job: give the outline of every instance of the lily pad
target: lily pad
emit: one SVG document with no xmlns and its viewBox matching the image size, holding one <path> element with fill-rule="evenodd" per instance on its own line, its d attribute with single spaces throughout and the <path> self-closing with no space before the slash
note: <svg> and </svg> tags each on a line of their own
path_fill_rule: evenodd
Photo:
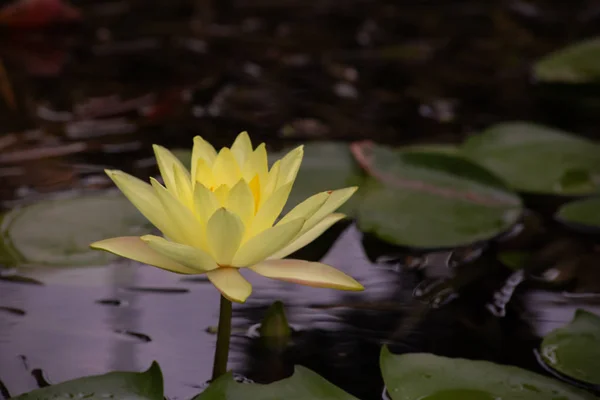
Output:
<svg viewBox="0 0 600 400">
<path fill-rule="evenodd" d="M 99 252 L 89 248 L 89 244 L 97 240 L 116 236 L 137 235 L 146 233 L 153 227 L 126 198 L 119 193 L 111 191 L 69 198 L 47 200 L 10 211 L 3 219 L 0 231 L 4 243 L 3 247 L 10 250 L 13 255 L 13 263 L 66 266 L 87 265 L 102 265 L 117 257 L 105 252 Z"/>
<path fill-rule="evenodd" d="M 587 384 L 600 385 L 600 317 L 584 310 L 578 308 L 572 321 L 567 325 L 550 332 L 543 340 L 540 347 L 541 356 L 544 362 L 555 370 L 565 375 Z"/>
<path fill-rule="evenodd" d="M 361 184 L 363 178 L 362 171 L 352 155 L 348 144 L 340 142 L 313 142 L 304 145 L 304 155 L 302 163 L 288 201 L 284 209 L 284 213 L 288 211 L 307 198 L 321 191 L 334 190 Z M 359 201 L 359 192 L 355 195 L 339 209 L 339 212 L 353 215 Z M 271 163 L 284 156 L 290 149 L 279 152 L 268 153 Z"/>
<path fill-rule="evenodd" d="M 394 356 L 385 346 L 381 352 L 380 365 L 387 390 L 392 400 L 495 400 L 500 399 L 523 400 L 588 400 L 597 399 L 593 395 L 565 384 L 561 382 L 517 367 L 496 364 L 492 362 L 443 357 L 424 353 L 413 353 Z"/>
<path fill-rule="evenodd" d="M 537 62 L 534 67 L 534 73 L 537 80 L 548 82 L 571 83 L 587 83 L 600 81 L 600 38 L 592 38 L 558 50 L 547 55 Z"/>
<path fill-rule="evenodd" d="M 587 139 L 544 126 L 523 122 L 510 122 L 496 125 L 469 139 L 462 146 L 463 154 L 497 175 L 515 189 L 524 192 L 540 194 L 573 195 L 583 195 L 599 192 L 600 186 L 600 145 Z"/>
<path fill-rule="evenodd" d="M 225 374 L 216 380 L 203 392 L 192 400 L 244 400 L 248 399 L 267 400 L 276 400 L 283 399 L 290 400 L 317 399 L 340 400 L 355 400 L 357 399 L 326 380 L 314 372 L 306 368 L 296 365 L 294 373 L 291 377 L 269 384 L 244 384 L 235 381 L 230 373 Z"/>
<path fill-rule="evenodd" d="M 172 148 L 174 149 L 170 149 L 171 153 L 189 170 L 191 169 L 191 161 L 192 151 L 188 149 L 184 148 Z"/>
<path fill-rule="evenodd" d="M 76 399 L 97 400 L 116 399 L 139 400 L 163 400 L 164 394 L 162 373 L 158 364 L 154 361 L 148 370 L 140 373 L 134 372 L 111 372 L 106 374 L 86 377 L 73 380 L 35 390 L 13 398 L 13 400 L 71 400 Z"/>
<path fill-rule="evenodd" d="M 530 263 L 533 255 L 529 252 L 523 251 L 506 251 L 498 253 L 497 258 L 502 264 L 511 269 L 516 271 L 527 268 Z"/>
<path fill-rule="evenodd" d="M 456 155 L 460 155 L 460 149 L 458 146 L 450 144 L 416 144 L 414 145 L 406 146 L 401 149 L 407 151 L 430 152 L 434 152 L 438 153 Z"/>
<path fill-rule="evenodd" d="M 600 230 L 600 196 L 586 199 L 574 201 L 566 204 L 560 208 L 556 215 L 557 219 L 567 224 L 589 228 L 595 230 Z"/>
<path fill-rule="evenodd" d="M 484 169 L 468 160 L 447 154 L 397 150 L 368 143 L 354 147 L 355 154 L 371 177 L 364 186 L 362 200 L 358 213 L 358 224 L 363 231 L 371 232 L 380 238 L 393 244 L 415 248 L 451 248 L 490 239 L 510 228 L 520 217 L 522 206 L 519 197 L 506 188 L 500 180 Z"/>
</svg>

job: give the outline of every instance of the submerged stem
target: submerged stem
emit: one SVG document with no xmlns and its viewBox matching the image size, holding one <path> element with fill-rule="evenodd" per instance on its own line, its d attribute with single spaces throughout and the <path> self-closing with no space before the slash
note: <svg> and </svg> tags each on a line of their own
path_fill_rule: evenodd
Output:
<svg viewBox="0 0 600 400">
<path fill-rule="evenodd" d="M 227 372 L 227 365 L 230 341 L 231 329 L 232 307 L 232 302 L 221 295 L 220 302 L 220 307 L 216 348 L 214 358 L 212 380 L 216 379 Z"/>
</svg>

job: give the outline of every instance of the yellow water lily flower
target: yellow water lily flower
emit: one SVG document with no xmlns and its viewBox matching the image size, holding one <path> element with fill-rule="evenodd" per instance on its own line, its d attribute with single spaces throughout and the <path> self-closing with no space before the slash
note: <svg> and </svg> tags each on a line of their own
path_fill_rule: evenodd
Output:
<svg viewBox="0 0 600 400">
<path fill-rule="evenodd" d="M 119 237 L 94 242 L 91 247 L 181 274 L 205 274 L 226 299 L 243 303 L 251 293 L 251 284 L 239 273 L 238 268 L 247 268 L 266 277 L 312 286 L 348 290 L 363 290 L 363 286 L 351 277 L 330 266 L 321 263 L 283 258 L 310 243 L 345 215 L 333 212 L 351 197 L 356 187 L 318 193 L 299 204 L 277 222 L 291 190 L 303 157 L 303 146 L 298 147 L 268 168 L 267 155 L 264 143 L 253 149 L 248 133 L 241 132 L 230 148 L 224 147 L 217 153 L 213 146 L 198 136 L 194 138 L 190 172 L 168 149 L 154 144 L 154 150 L 164 185 L 151 177 L 151 185 L 119 170 L 106 170 L 107 174 L 130 201 L 165 236 Z"/>
</svg>

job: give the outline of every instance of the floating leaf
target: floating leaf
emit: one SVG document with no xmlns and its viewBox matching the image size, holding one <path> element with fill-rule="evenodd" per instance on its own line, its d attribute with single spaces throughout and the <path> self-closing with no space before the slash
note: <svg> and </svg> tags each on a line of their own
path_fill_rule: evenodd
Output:
<svg viewBox="0 0 600 400">
<path fill-rule="evenodd" d="M 315 142 L 304 144 L 304 155 L 302 163 L 284 212 L 288 212 L 296 205 L 312 195 L 322 191 L 339 189 L 360 184 L 362 180 L 362 172 L 353 157 L 347 144 L 339 142 Z M 358 192 L 338 210 L 343 213 L 353 214 L 358 202 Z M 289 149 L 280 152 L 273 152 L 269 153 L 270 160 L 280 159 Z"/>
<path fill-rule="evenodd" d="M 148 370 L 140 373 L 134 372 L 112 372 L 102 375 L 90 376 L 69 381 L 35 390 L 13 398 L 13 400 L 71 400 L 75 399 L 98 400 L 114 399 L 141 400 L 163 400 L 164 396 L 162 373 L 158 364 L 154 361 Z"/>
<path fill-rule="evenodd" d="M 363 195 L 358 214 L 359 227 L 364 231 L 371 232 L 392 244 L 417 248 L 449 248 L 489 239 L 506 230 L 518 220 L 522 210 L 520 199 L 506 188 L 500 180 L 479 166 L 463 158 L 446 154 L 411 151 L 400 151 L 367 143 L 354 146 L 355 155 L 372 177 L 363 188 Z"/>
<path fill-rule="evenodd" d="M 566 204 L 560 208 L 556 215 L 557 219 L 565 223 L 592 229 L 596 230 L 600 229 L 600 196 L 586 199 L 574 201 Z"/>
<path fill-rule="evenodd" d="M 500 262 L 513 270 L 519 270 L 523 269 L 527 267 L 531 261 L 533 255 L 529 252 L 523 251 L 505 251 L 498 254 L 497 257 Z"/>
<path fill-rule="evenodd" d="M 235 382 L 230 372 L 224 375 L 216 380 L 202 393 L 192 400 L 244 400 L 248 399 L 273 400 L 285 399 L 286 400 L 322 399 L 333 400 L 356 400 L 356 398 L 350 395 L 341 389 L 332 384 L 311 370 L 300 366 L 296 366 L 294 373 L 291 377 L 269 384 L 244 384 Z"/>
<path fill-rule="evenodd" d="M 589 384 L 600 385 L 600 317 L 584 310 L 578 308 L 572 321 L 567 325 L 550 332 L 543 340 L 540 347 L 541 355 L 544 362 L 557 371 L 565 375 Z"/>
<path fill-rule="evenodd" d="M 462 147 L 464 155 L 495 173 L 515 189 L 525 192 L 542 194 L 583 195 L 600 191 L 600 145 L 586 139 L 544 126 L 523 122 L 511 122 L 496 125 L 467 140 Z"/>
<path fill-rule="evenodd" d="M 460 148 L 454 145 L 448 144 L 419 144 L 417 145 L 412 145 L 403 147 L 402 150 L 406 151 L 429 152 L 440 153 L 445 154 L 456 155 L 460 155 Z"/>
<path fill-rule="evenodd" d="M 500 399 L 523 400 L 588 400 L 597 399 L 593 395 L 544 376 L 517 367 L 501 365 L 485 361 L 476 361 L 464 359 L 440 357 L 432 354 L 416 353 L 393 355 L 385 346 L 381 352 L 380 365 L 386 387 L 392 400 L 495 400 Z"/>
<path fill-rule="evenodd" d="M 587 83 L 600 81 L 600 38 L 593 38 L 575 44 L 548 54 L 536 63 L 534 67 L 534 73 L 537 80 L 549 82 L 572 83 Z"/>
<path fill-rule="evenodd" d="M 106 192 L 67 199 L 56 199 L 44 201 L 10 211 L 5 217 L 0 232 L 4 241 L 4 247 L 18 254 L 20 259 L 29 264 L 56 265 L 101 265 L 117 257 L 105 252 L 99 252 L 89 248 L 90 243 L 108 237 L 131 235 L 146 233 L 152 228 L 145 218 L 133 207 L 127 199 L 118 193 Z M 20 260 L 13 260 L 16 264 Z"/>
<path fill-rule="evenodd" d="M 173 148 L 175 149 L 170 149 L 171 153 L 185 166 L 188 170 L 191 169 L 191 161 L 192 151 L 188 149 L 182 148 Z"/>
</svg>

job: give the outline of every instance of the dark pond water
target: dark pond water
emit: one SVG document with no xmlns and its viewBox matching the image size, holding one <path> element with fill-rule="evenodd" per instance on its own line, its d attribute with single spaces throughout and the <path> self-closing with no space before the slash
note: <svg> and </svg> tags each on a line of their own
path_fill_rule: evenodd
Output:
<svg viewBox="0 0 600 400">
<path fill-rule="evenodd" d="M 117 167 L 142 176 L 155 172 L 150 143 L 160 143 L 172 147 L 189 147 L 192 137 L 199 133 L 219 146 L 227 144 L 243 129 L 275 148 L 292 141 L 329 139 L 352 140 L 367 138 L 388 143 L 425 142 L 454 142 L 496 121 L 524 119 L 550 124 L 594 137 L 600 115 L 574 100 L 566 106 L 530 81 L 529 67 L 536 58 L 575 40 L 600 33 L 600 9 L 595 2 L 524 1 L 476 2 L 323 1 L 310 6 L 298 1 L 223 1 L 211 8 L 209 2 L 181 0 L 154 4 L 133 1 L 79 1 L 86 23 L 42 31 L 5 30 L 0 39 L 0 57 L 3 64 L 0 151 L 0 195 L 3 210 L 73 189 L 102 189 L 112 186 L 102 173 L 104 167 Z M 569 321 L 578 306 L 600 313 L 599 250 L 593 239 L 565 232 L 533 211 L 517 235 L 482 248 L 423 254 L 394 249 L 361 234 L 353 224 L 336 227 L 298 255 L 333 264 L 363 282 L 366 292 L 350 294 L 290 285 L 249 276 L 255 291 L 247 303 L 234 308 L 234 335 L 229 367 L 258 382 L 269 382 L 290 375 L 294 364 L 305 365 L 361 399 L 379 399 L 383 385 L 377 363 L 381 344 L 386 343 L 399 352 L 423 351 L 512 364 L 542 372 L 533 353 L 542 335 Z M 0 277 L 0 400 L 43 385 L 115 369 L 141 370 L 157 359 L 165 375 L 167 395 L 172 399 L 189 399 L 210 376 L 215 337 L 211 332 L 217 322 L 218 294 L 211 285 L 124 261 L 107 267 L 75 269 L 28 268 L 18 271 L 19 279 L 6 269 Z M 282 300 L 295 331 L 290 347 L 276 351 L 248 333 L 274 300 Z M 534 249 L 540 270 L 550 268 L 551 274 L 524 277 L 499 264 L 492 254 L 499 249 Z"/>
</svg>

